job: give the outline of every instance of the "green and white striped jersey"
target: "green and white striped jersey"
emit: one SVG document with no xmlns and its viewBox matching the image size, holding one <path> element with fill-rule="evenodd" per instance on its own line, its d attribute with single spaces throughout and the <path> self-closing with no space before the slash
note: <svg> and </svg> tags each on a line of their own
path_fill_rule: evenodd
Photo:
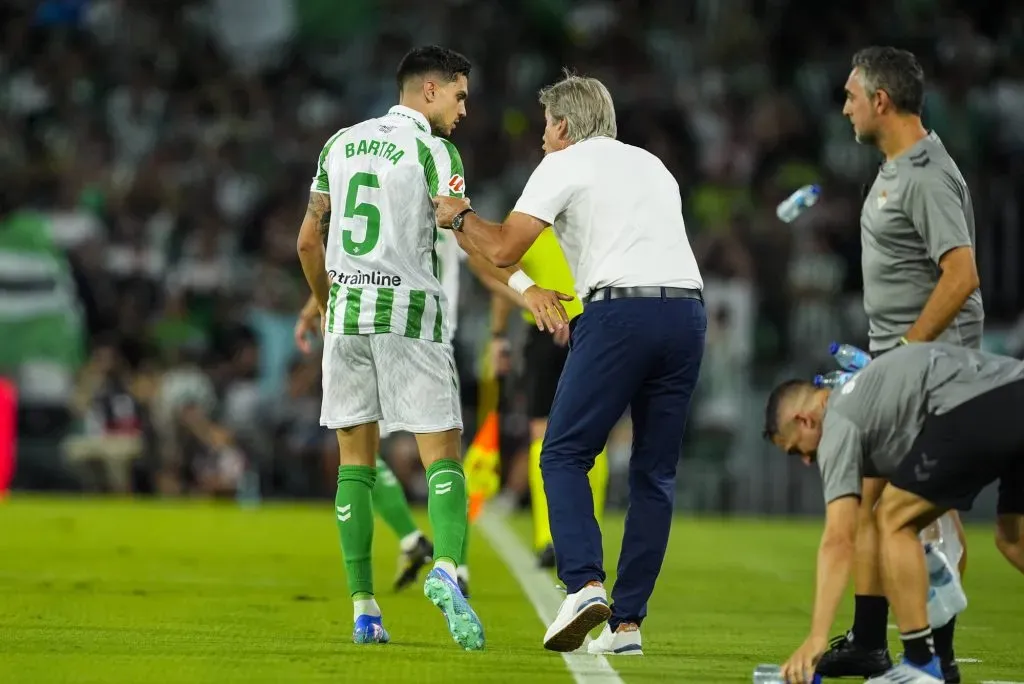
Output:
<svg viewBox="0 0 1024 684">
<path fill-rule="evenodd" d="M 311 190 L 331 195 L 330 227 L 326 251 L 326 265 L 331 284 L 327 316 L 327 331 L 342 334 L 370 334 L 391 333 L 439 342 L 450 342 L 452 331 L 447 298 L 441 284 L 435 216 L 431 198 L 438 194 L 462 197 L 465 192 L 464 168 L 456 147 L 445 139 L 431 135 L 427 119 L 418 112 L 398 104 L 385 115 L 341 130 L 329 139 L 322 150 Z"/>
</svg>

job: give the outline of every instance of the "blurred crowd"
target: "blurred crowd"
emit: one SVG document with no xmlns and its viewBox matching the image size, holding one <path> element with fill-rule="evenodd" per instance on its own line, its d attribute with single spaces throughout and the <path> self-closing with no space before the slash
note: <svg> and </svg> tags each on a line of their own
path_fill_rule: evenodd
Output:
<svg viewBox="0 0 1024 684">
<path fill-rule="evenodd" d="M 13 0 L 0 7 L 0 373 L 15 380 L 21 394 L 19 478 L 22 486 L 106 488 L 144 492 L 321 496 L 331 492 L 337 450 L 319 425 L 319 358 L 302 358 L 293 348 L 292 327 L 307 290 L 293 248 L 319 150 L 335 129 L 382 112 L 395 102 L 394 69 L 413 45 L 436 42 L 460 50 L 473 60 L 468 113 L 454 140 L 465 162 L 469 194 L 483 215 L 500 216 L 511 207 L 540 155 L 542 116 L 535 93 L 567 67 L 603 79 L 616 100 L 620 138 L 656 153 L 679 179 L 690 236 L 707 284 L 710 324 L 707 353 L 685 453 L 693 468 L 718 480 L 748 421 L 745 399 L 784 368 L 808 373 L 826 360 L 829 340 L 862 342 L 866 327 L 860 305 L 858 216 L 863 187 L 880 162 L 874 150 L 857 144 L 840 108 L 851 53 L 869 43 L 891 43 L 916 51 L 928 77 L 925 123 L 939 133 L 969 181 L 977 213 L 979 258 L 989 328 L 995 335 L 1024 309 L 1019 230 L 1024 192 L 1024 5 L 1011 2 L 958 3 L 930 0 L 869 1 L 838 0 L 815 8 L 788 0 L 699 0 L 688 4 L 643 0 L 525 0 L 521 2 L 337 0 Z M 469 428 L 473 422 L 487 337 L 488 296 L 465 273 L 458 352 Z M 795 188 L 814 181 L 825 188 L 821 205 L 791 226 L 777 221 L 774 206 Z M 416 459 L 401 436 L 388 446 L 398 459 Z M 613 444 L 613 461 L 628 454 L 628 430 Z M 516 383 L 509 380 L 503 406 L 516 413 Z"/>
</svg>

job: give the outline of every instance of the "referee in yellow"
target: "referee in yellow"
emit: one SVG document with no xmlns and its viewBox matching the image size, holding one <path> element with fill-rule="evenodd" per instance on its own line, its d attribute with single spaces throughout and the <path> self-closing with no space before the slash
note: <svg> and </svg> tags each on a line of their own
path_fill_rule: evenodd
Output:
<svg viewBox="0 0 1024 684">
<path fill-rule="evenodd" d="M 515 273 L 474 264 L 479 257 L 471 256 L 470 262 L 479 276 L 483 270 L 489 277 L 481 279 L 494 293 L 522 308 L 524 318 L 529 325 L 524 354 L 528 417 L 530 422 L 529 478 L 534 526 L 534 545 L 540 567 L 554 568 L 555 560 L 540 462 L 543 440 L 550 410 L 560 376 L 568 354 L 569 326 L 563 326 L 553 333 L 540 329 L 531 311 L 532 307 L 525 295 L 531 286 L 537 285 L 540 289 L 564 293 L 575 293 L 575 285 L 570 268 L 551 228 L 547 227 L 523 256 Z M 594 511 L 598 523 L 602 524 L 609 474 L 606 448 L 597 457 L 589 476 L 594 499 Z M 504 339 L 510 308 L 497 297 L 492 303 L 492 337 L 501 344 Z M 570 320 L 582 312 L 582 304 L 578 298 L 561 302 Z"/>
</svg>

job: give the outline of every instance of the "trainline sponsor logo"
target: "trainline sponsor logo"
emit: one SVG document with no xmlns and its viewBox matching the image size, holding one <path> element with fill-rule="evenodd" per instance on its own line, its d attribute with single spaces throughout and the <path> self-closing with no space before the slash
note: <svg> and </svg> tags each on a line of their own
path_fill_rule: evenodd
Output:
<svg viewBox="0 0 1024 684">
<path fill-rule="evenodd" d="M 387 274 L 376 270 L 366 272 L 359 270 L 353 273 L 343 273 L 333 270 L 329 270 L 328 275 L 331 281 L 338 284 L 348 286 L 364 286 L 369 285 L 379 287 L 400 287 L 402 283 L 401 277 L 397 275 Z"/>
</svg>

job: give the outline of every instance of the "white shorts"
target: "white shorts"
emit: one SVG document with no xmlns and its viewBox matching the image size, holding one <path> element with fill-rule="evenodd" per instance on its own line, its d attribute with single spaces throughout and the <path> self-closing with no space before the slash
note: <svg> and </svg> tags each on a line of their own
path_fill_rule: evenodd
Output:
<svg viewBox="0 0 1024 684">
<path fill-rule="evenodd" d="M 382 434 L 403 430 L 416 434 L 440 432 L 463 428 L 459 387 L 452 345 L 388 333 L 369 335 L 349 335 L 326 333 L 323 357 L 323 397 L 320 424 L 332 430 L 379 422 Z"/>
</svg>

